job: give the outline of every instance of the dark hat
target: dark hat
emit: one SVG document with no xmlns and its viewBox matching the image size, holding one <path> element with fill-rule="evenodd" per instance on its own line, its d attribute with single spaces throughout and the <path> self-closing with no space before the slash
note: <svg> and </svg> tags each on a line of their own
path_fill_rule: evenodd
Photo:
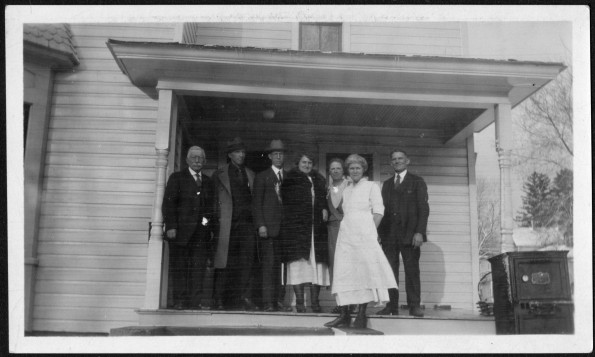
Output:
<svg viewBox="0 0 595 357">
<path fill-rule="evenodd" d="M 235 137 L 232 141 L 228 141 L 227 144 L 226 152 L 229 153 L 230 153 L 237 150 L 244 150 L 247 148 L 239 137 Z"/>
<path fill-rule="evenodd" d="M 272 140 L 269 145 L 265 150 L 266 153 L 269 153 L 277 151 L 283 152 L 287 151 L 286 150 L 282 141 L 278 139 L 274 139 L 276 140 Z"/>
</svg>

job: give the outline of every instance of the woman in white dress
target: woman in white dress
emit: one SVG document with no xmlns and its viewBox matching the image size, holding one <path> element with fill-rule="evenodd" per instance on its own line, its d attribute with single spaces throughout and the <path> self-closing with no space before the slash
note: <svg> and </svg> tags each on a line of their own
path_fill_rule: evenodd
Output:
<svg viewBox="0 0 595 357">
<path fill-rule="evenodd" d="M 338 318 L 326 324 L 325 327 L 349 327 L 351 320 L 348 304 L 359 304 L 359 310 L 353 325 L 356 328 L 365 328 L 367 323 L 366 310 L 368 302 L 389 302 L 388 288 L 398 288 L 392 270 L 378 241 L 377 227 L 382 219 L 384 208 L 380 189 L 378 185 L 367 180 L 364 175 L 368 167 L 366 160 L 357 154 L 353 154 L 346 159 L 345 166 L 352 181 L 343 192 L 343 210 L 344 216 L 341 222 L 335 253 L 334 262 L 332 291 L 341 310 Z"/>
<path fill-rule="evenodd" d="M 304 289 L 306 284 L 310 284 L 311 294 L 311 308 L 314 313 L 322 312 L 318 299 L 321 286 L 330 286 L 330 280 L 328 265 L 328 246 L 326 222 L 328 218 L 325 178 L 312 168 L 314 157 L 309 154 L 301 154 L 296 163 L 296 167 L 288 172 L 281 187 L 284 215 L 282 226 L 282 235 L 284 250 L 284 260 L 287 264 L 287 284 L 292 285 L 296 296 L 296 312 L 301 313 L 306 311 L 304 304 Z"/>
</svg>

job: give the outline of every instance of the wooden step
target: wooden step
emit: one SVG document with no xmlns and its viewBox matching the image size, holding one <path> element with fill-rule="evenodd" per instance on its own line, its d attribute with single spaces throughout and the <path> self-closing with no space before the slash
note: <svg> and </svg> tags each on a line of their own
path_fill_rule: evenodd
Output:
<svg viewBox="0 0 595 357">
<path fill-rule="evenodd" d="M 129 327 L 115 328 L 110 330 L 110 336 L 231 336 L 320 336 L 347 335 L 382 335 L 382 332 L 377 331 L 370 329 L 352 329 L 348 328 L 334 329 L 322 327 L 283 327 L 275 326 L 271 327 L 265 326 L 249 327 L 237 326 L 135 326 L 127 326 Z"/>
<path fill-rule="evenodd" d="M 326 313 L 262 312 L 228 311 L 197 310 L 140 309 L 136 311 L 139 317 L 138 326 L 164 326 L 197 327 L 256 328 L 260 327 L 321 329 L 328 322 L 336 318 L 338 314 Z M 426 309 L 424 318 L 411 317 L 405 310 L 402 314 L 395 316 L 387 316 L 375 315 L 376 309 L 369 309 L 367 328 L 366 331 L 359 332 L 352 329 L 345 331 L 336 328 L 334 334 L 377 334 L 371 329 L 387 335 L 495 335 L 495 322 L 493 317 L 482 316 L 476 311 L 459 310 L 455 309 L 447 311 Z"/>
</svg>

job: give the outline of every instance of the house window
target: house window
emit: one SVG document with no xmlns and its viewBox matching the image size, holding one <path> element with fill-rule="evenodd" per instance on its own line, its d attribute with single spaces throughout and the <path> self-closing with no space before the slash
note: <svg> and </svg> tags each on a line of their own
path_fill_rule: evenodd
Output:
<svg viewBox="0 0 595 357">
<path fill-rule="evenodd" d="M 329 52 L 337 52 L 341 51 L 341 23 L 302 23 L 300 26 L 300 50 L 315 50 Z"/>
</svg>

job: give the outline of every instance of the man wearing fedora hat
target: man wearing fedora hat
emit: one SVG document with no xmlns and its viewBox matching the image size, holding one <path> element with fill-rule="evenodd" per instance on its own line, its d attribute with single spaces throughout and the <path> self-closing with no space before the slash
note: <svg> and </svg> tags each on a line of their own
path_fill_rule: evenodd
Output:
<svg viewBox="0 0 595 357">
<path fill-rule="evenodd" d="M 255 176 L 253 171 L 244 166 L 246 148 L 241 139 L 236 137 L 232 141 L 228 142 L 226 151 L 230 162 L 216 171 L 212 176 L 217 197 L 218 237 L 217 247 L 214 260 L 215 275 L 214 298 L 214 308 L 221 310 L 225 308 L 224 298 L 228 298 L 233 305 L 237 305 L 238 299 L 245 310 L 255 310 L 259 308 L 251 301 L 252 277 L 253 266 L 256 250 L 256 243 L 252 220 L 251 193 Z"/>
<path fill-rule="evenodd" d="M 281 184 L 286 172 L 283 168 L 285 149 L 283 142 L 277 139 L 272 141 L 265 150 L 272 164 L 269 168 L 259 173 L 255 179 L 253 193 L 253 214 L 255 227 L 258 232 L 258 246 L 261 260 L 262 278 L 262 298 L 265 312 L 269 312 L 289 309 L 283 305 L 284 290 L 281 284 L 281 254 L 280 229 L 282 218 Z"/>
</svg>

